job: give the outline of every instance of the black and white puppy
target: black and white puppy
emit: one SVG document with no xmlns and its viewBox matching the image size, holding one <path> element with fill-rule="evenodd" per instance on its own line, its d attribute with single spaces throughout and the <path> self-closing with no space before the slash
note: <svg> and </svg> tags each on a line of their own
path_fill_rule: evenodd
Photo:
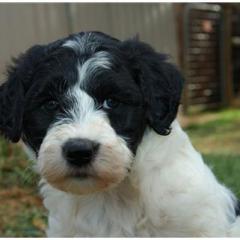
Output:
<svg viewBox="0 0 240 240">
<path fill-rule="evenodd" d="M 49 212 L 49 227 L 47 231 L 48 236 L 67 237 L 80 236 L 99 237 L 140 236 L 171 237 L 206 236 L 240 236 L 240 223 L 236 213 L 237 202 L 233 194 L 223 186 L 219 184 L 210 170 L 203 162 L 201 157 L 192 146 L 188 138 L 175 119 L 180 99 L 183 82 L 182 76 L 175 66 L 166 61 L 166 56 L 155 52 L 150 46 L 137 40 L 120 41 L 100 32 L 82 32 L 49 44 L 34 46 L 18 58 L 8 72 L 8 79 L 0 88 L 0 132 L 14 143 L 22 139 L 27 150 L 36 159 L 36 167 L 42 178 L 41 190 L 44 197 L 44 203 Z"/>
</svg>

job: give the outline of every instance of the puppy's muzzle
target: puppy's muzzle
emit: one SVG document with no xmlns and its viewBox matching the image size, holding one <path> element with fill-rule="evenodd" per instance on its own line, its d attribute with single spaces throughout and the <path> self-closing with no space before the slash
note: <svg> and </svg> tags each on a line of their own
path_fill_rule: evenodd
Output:
<svg viewBox="0 0 240 240">
<path fill-rule="evenodd" d="M 72 138 L 65 142 L 62 148 L 62 152 L 64 157 L 68 164 L 72 166 L 82 167 L 86 166 L 91 163 L 96 155 L 99 148 L 99 144 L 97 142 L 82 138 Z"/>
</svg>

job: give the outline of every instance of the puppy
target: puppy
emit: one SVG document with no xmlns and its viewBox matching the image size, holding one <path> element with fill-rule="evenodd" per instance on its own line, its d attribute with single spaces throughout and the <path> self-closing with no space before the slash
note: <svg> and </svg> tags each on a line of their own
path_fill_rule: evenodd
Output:
<svg viewBox="0 0 240 240">
<path fill-rule="evenodd" d="M 240 236 L 237 200 L 231 192 L 218 182 L 208 167 L 204 164 L 200 154 L 193 148 L 188 137 L 181 128 L 176 119 L 183 83 L 183 79 L 176 67 L 168 62 L 165 55 L 157 53 L 148 45 L 137 40 L 120 41 L 101 32 L 82 32 L 46 45 L 35 45 L 16 59 L 8 71 L 8 79 L 0 88 L 0 130 L 2 135 L 13 142 L 22 140 L 28 153 L 36 160 L 36 168 L 42 178 L 40 185 L 45 205 L 49 212 L 49 226 L 46 233 L 50 237 L 206 237 Z"/>
</svg>

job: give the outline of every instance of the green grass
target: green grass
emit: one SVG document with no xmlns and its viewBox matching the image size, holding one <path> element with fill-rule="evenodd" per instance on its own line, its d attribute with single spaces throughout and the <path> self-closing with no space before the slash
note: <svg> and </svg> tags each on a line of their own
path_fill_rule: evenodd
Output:
<svg viewBox="0 0 240 240">
<path fill-rule="evenodd" d="M 38 177 L 31 169 L 32 163 L 26 160 L 26 157 L 19 145 L 10 145 L 5 141 L 0 138 L 0 237 L 39 237 L 44 236 L 44 230 L 46 227 L 46 210 L 43 208 L 41 199 L 39 197 L 37 187 Z M 240 199 L 240 120 L 240 110 L 226 110 L 213 113 L 205 113 L 198 116 L 190 116 L 188 119 L 192 120 L 185 129 L 189 135 L 195 147 L 202 153 L 206 163 L 212 168 L 218 179 L 233 190 Z"/>
<path fill-rule="evenodd" d="M 37 177 L 35 173 L 31 170 L 31 164 L 33 164 L 29 161 L 26 161 L 27 158 L 20 147 L 21 146 L 15 145 L 9 145 L 9 143 L 1 139 L 0 140 L 0 170 L 1 168 L 0 175 L 0 186 L 5 187 L 13 186 L 17 183 L 19 187 L 33 187 L 37 182 Z"/>
<path fill-rule="evenodd" d="M 211 116 L 210 120 L 206 120 L 205 122 L 195 123 L 190 124 L 186 129 L 194 145 L 198 148 L 204 153 L 213 153 L 231 155 L 240 155 L 240 110 L 224 110 L 226 111 L 221 111 L 209 114 Z"/>
<path fill-rule="evenodd" d="M 14 221 L 10 221 L 6 223 L 3 229 L 4 235 L 6 237 L 42 237 L 44 234 L 44 229 L 46 225 L 41 219 L 45 219 L 45 215 L 40 210 L 40 209 L 34 206 L 32 206 L 28 208 L 24 208 L 15 215 L 15 217 Z"/>
<path fill-rule="evenodd" d="M 44 236 L 44 230 L 46 226 L 46 212 L 42 206 L 42 202 L 38 195 L 37 185 L 38 181 L 37 175 L 33 172 L 31 167 L 32 163 L 26 160 L 27 159 L 20 146 L 10 144 L 0 138 L 0 237 L 39 237 Z"/>
<path fill-rule="evenodd" d="M 220 181 L 220 182 L 224 183 L 224 185 L 231 189 L 237 196 L 240 200 L 240 155 L 234 155 L 236 156 L 231 155 L 211 154 L 204 154 L 203 156 L 204 158 L 206 163 L 208 164 L 215 174 Z"/>
<path fill-rule="evenodd" d="M 199 123 L 193 123 L 188 125 L 185 129 L 189 135 L 196 149 L 202 153 L 206 163 L 210 166 L 216 175 L 218 179 L 235 192 L 240 199 L 240 130 L 240 110 L 231 109 L 229 110 L 224 110 L 213 113 L 209 113 L 210 118 L 206 117 L 208 113 L 205 113 L 206 120 Z M 199 118 L 201 119 L 201 115 Z"/>
</svg>

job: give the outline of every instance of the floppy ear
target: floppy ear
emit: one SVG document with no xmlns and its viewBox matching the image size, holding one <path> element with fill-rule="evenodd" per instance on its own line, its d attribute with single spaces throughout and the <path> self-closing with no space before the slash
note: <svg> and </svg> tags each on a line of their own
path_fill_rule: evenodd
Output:
<svg viewBox="0 0 240 240">
<path fill-rule="evenodd" d="M 23 99 L 24 97 L 23 88 L 22 84 L 18 81 L 14 81 L 11 79 L 0 87 L 0 132 L 8 139 L 14 142 L 17 142 L 20 138 L 21 134 L 21 130 L 23 115 Z"/>
<path fill-rule="evenodd" d="M 141 88 L 146 106 L 146 115 L 148 124 L 160 135 L 168 135 L 171 130 L 171 124 L 176 117 L 183 87 L 183 77 L 175 66 L 167 62 L 167 56 L 156 52 L 147 44 L 134 40 L 129 40 L 122 43 L 122 49 L 128 59 L 137 83 Z"/>
<path fill-rule="evenodd" d="M 24 108 L 24 100 L 25 94 L 30 84 L 33 69 L 43 52 L 42 46 L 34 46 L 25 53 L 18 58 L 13 60 L 13 65 L 8 68 L 7 76 L 7 80 L 4 84 L 0 86 L 0 133 L 6 138 L 14 142 L 18 142 L 21 136 Z"/>
<path fill-rule="evenodd" d="M 25 96 L 32 84 L 33 76 L 34 72 L 42 61 L 57 49 L 66 39 L 61 39 L 46 45 L 36 45 L 27 50 L 24 54 L 21 54 L 18 58 L 13 60 L 13 64 L 8 68 L 7 75 L 7 80 L 0 88 L 0 133 L 8 139 L 16 143 L 21 138 L 23 118 L 24 114 Z"/>
</svg>

